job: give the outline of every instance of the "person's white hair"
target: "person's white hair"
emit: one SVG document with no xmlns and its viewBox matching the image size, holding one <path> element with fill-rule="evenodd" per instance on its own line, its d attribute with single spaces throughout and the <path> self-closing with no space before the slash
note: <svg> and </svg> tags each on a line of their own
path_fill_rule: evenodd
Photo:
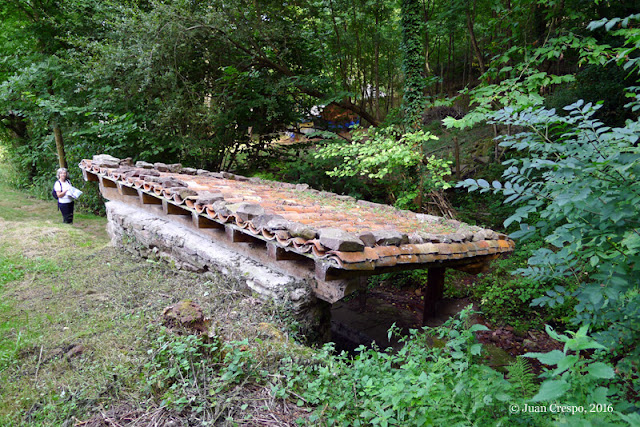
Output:
<svg viewBox="0 0 640 427">
<path fill-rule="evenodd" d="M 57 179 L 60 179 L 60 176 L 62 172 L 65 172 L 67 175 L 68 177 L 68 170 L 65 168 L 59 168 L 57 171 L 56 175 Z"/>
</svg>

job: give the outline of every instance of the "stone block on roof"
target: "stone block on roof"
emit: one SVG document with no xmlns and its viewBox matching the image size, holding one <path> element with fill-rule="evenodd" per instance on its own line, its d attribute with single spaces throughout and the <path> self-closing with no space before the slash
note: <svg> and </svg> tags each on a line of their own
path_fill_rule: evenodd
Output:
<svg viewBox="0 0 640 427">
<path fill-rule="evenodd" d="M 182 164 L 178 163 L 174 163 L 176 164 L 171 164 L 167 165 L 168 169 L 169 172 L 174 173 L 182 173 Z"/>
<path fill-rule="evenodd" d="M 364 251 L 364 245 L 359 238 L 351 233 L 346 232 L 338 228 L 323 228 L 318 231 L 320 238 L 320 243 L 327 248 L 338 251 L 351 252 Z"/>
<path fill-rule="evenodd" d="M 482 229 L 474 233 L 473 240 L 474 241 L 490 240 L 494 240 L 498 239 L 498 234 L 491 230 L 487 229 Z"/>
<path fill-rule="evenodd" d="M 316 229 L 307 225 L 296 222 L 290 222 L 288 229 L 292 237 L 300 237 L 306 240 L 311 240 L 316 238 L 318 234 Z"/>
<path fill-rule="evenodd" d="M 191 196 L 196 196 L 198 193 L 194 190 L 184 187 L 171 187 L 170 189 L 169 187 L 169 192 L 173 194 L 177 194 L 181 197 L 180 198 L 184 199 Z"/>
<path fill-rule="evenodd" d="M 235 204 L 226 205 L 227 209 L 233 213 L 238 217 L 244 221 L 248 221 L 254 218 L 265 214 L 265 210 L 261 206 L 257 204 L 247 203 L 241 203 Z"/>
<path fill-rule="evenodd" d="M 153 164 L 154 168 L 160 172 L 169 172 L 169 168 L 167 164 L 161 162 L 157 162 Z"/>
<path fill-rule="evenodd" d="M 451 233 L 453 234 L 449 234 L 448 237 L 452 242 L 457 243 L 463 242 L 465 239 L 464 235 L 461 233 Z"/>
<path fill-rule="evenodd" d="M 397 246 L 403 244 L 408 243 L 409 241 L 407 234 L 403 233 L 393 230 L 376 230 L 373 234 L 377 244 L 383 246 L 389 246 L 393 245 Z"/>
<path fill-rule="evenodd" d="M 106 154 L 97 155 L 93 156 L 92 163 L 101 168 L 118 168 L 120 165 L 120 159 Z"/>
<path fill-rule="evenodd" d="M 372 202 L 364 200 L 357 200 L 357 204 L 361 206 L 377 209 L 388 209 L 392 208 L 390 206 Z"/>
<path fill-rule="evenodd" d="M 237 177 L 233 174 L 225 171 L 221 171 L 220 173 L 222 177 L 222 178 L 231 180 L 235 180 L 235 177 Z"/>
<path fill-rule="evenodd" d="M 231 214 L 231 211 L 226 207 L 227 203 L 223 200 L 220 200 L 215 202 L 211 205 L 214 212 L 215 212 L 222 215 L 227 216 Z"/>
<path fill-rule="evenodd" d="M 152 169 L 146 169 L 143 171 L 141 171 L 139 177 L 144 180 L 153 180 L 153 178 L 161 176 L 159 175 L 161 174 L 157 171 Z"/>
<path fill-rule="evenodd" d="M 365 231 L 367 232 L 359 233 L 358 237 L 363 243 L 366 247 L 374 247 L 376 244 L 376 239 L 374 235 L 371 231 Z"/>
<path fill-rule="evenodd" d="M 163 177 L 165 178 L 161 178 L 156 182 L 159 182 L 164 188 L 183 187 L 188 187 L 188 186 L 184 181 L 170 177 Z"/>
<path fill-rule="evenodd" d="M 197 204 L 206 205 L 212 204 L 218 201 L 224 200 L 224 196 L 219 192 L 210 192 L 198 192 L 198 196 L 196 200 Z"/>
<path fill-rule="evenodd" d="M 415 215 L 419 222 L 432 223 L 437 223 L 441 221 L 442 219 L 443 218 L 427 214 L 421 214 L 419 213 Z"/>
<path fill-rule="evenodd" d="M 266 215 L 264 221 L 267 223 L 263 226 L 269 230 L 287 230 L 289 226 L 289 221 L 280 215 Z"/>
<path fill-rule="evenodd" d="M 348 202 L 355 202 L 356 200 L 354 197 L 346 195 L 337 195 L 334 197 L 338 200 Z"/>
<path fill-rule="evenodd" d="M 143 161 L 138 161 L 135 163 L 135 167 L 139 168 L 148 169 L 153 169 L 153 164 Z"/>
<path fill-rule="evenodd" d="M 424 242 L 424 240 L 417 232 L 413 232 L 413 233 L 408 234 L 409 243 L 412 244 L 420 244 Z"/>
</svg>

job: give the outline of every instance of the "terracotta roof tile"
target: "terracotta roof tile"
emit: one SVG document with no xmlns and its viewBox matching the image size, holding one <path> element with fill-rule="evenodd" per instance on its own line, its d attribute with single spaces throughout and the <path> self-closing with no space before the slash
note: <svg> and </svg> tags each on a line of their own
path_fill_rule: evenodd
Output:
<svg viewBox="0 0 640 427">
<path fill-rule="evenodd" d="M 153 197 L 163 198 L 218 223 L 235 225 L 239 232 L 247 233 L 257 238 L 274 242 L 306 256 L 329 260 L 344 269 L 359 270 L 403 264 L 440 262 L 451 259 L 457 260 L 495 254 L 513 251 L 516 244 L 505 235 L 458 222 L 396 209 L 392 207 L 353 199 L 289 184 L 256 179 L 248 179 L 226 173 L 214 173 L 198 170 L 199 176 L 166 172 L 166 168 L 158 166 L 157 170 L 138 168 L 83 160 L 79 166 L 84 171 L 136 189 Z M 392 236 L 410 235 L 412 243 L 395 246 L 400 240 L 395 237 L 373 240 L 373 247 L 364 246 L 361 250 L 354 252 L 327 251 L 317 239 L 305 240 L 302 236 L 313 236 L 307 232 L 288 232 L 295 226 L 318 230 L 324 228 L 338 228 L 354 237 L 369 233 L 392 233 Z M 243 218 L 234 212 L 237 207 L 225 206 L 240 203 L 259 205 L 252 211 L 243 210 Z M 216 194 L 217 203 L 207 204 L 197 202 L 199 194 Z M 268 229 L 269 220 L 275 215 L 280 215 L 284 229 Z M 256 209 L 264 214 L 255 216 Z"/>
</svg>

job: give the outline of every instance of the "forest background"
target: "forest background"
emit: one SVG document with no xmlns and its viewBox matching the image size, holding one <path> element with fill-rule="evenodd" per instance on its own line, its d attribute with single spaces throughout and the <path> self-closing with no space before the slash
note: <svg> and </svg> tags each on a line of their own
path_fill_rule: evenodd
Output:
<svg viewBox="0 0 640 427">
<path fill-rule="evenodd" d="M 549 334 L 566 343 L 564 352 L 536 356 L 551 368 L 533 393 L 537 402 L 563 398 L 584 404 L 615 402 L 615 412 L 608 421 L 638 422 L 640 315 L 640 244 L 639 125 L 640 18 L 635 1 L 543 0 L 363 1 L 359 0 L 275 1 L 43 1 L 7 0 L 0 5 L 0 138 L 5 162 L 13 167 L 7 178 L 11 185 L 44 197 L 49 194 L 55 170 L 100 153 L 148 161 L 179 162 L 192 167 L 260 175 L 421 211 L 435 212 L 498 228 L 505 226 L 519 242 L 519 255 L 474 291 L 490 320 L 527 328 L 547 325 L 579 331 L 568 335 Z M 331 104 L 360 121 L 360 127 L 350 132 L 322 131 L 307 144 L 288 146 L 273 142 L 311 119 L 313 107 Z M 87 186 L 81 208 L 99 213 L 103 201 Z M 80 184 L 79 173 L 71 166 L 71 181 Z M 490 420 L 496 407 L 486 404 Z M 477 348 L 469 349 L 471 363 Z"/>
</svg>

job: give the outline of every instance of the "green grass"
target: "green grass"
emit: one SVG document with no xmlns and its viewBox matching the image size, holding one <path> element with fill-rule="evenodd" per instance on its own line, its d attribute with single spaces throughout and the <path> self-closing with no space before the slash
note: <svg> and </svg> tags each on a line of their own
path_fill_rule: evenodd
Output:
<svg viewBox="0 0 640 427">
<path fill-rule="evenodd" d="M 102 413 L 115 410 L 114 418 L 133 411 L 149 425 L 175 419 L 181 424 L 199 418 L 191 413 L 182 414 L 163 406 L 161 396 L 148 387 L 144 367 L 153 357 L 153 345 L 161 331 L 160 321 L 164 308 L 181 300 L 190 299 L 197 301 L 211 318 L 217 334 L 229 341 L 250 339 L 258 357 L 266 364 L 279 360 L 274 353 L 303 355 L 306 350 L 287 340 L 270 342 L 259 329 L 259 325 L 266 321 L 285 334 L 288 327 L 277 310 L 256 300 L 239 288 L 237 283 L 229 283 L 214 275 L 205 276 L 171 270 L 165 263 L 151 263 L 108 245 L 109 238 L 105 230 L 107 219 L 77 212 L 73 226 L 63 224 L 54 200 L 38 200 L 8 187 L 4 179 L 0 179 L 0 286 L 0 425 L 59 425 L 90 420 L 102 420 Z M 235 390 L 242 395 L 262 394 L 262 388 Z M 221 401 L 218 413 L 228 415 L 231 409 L 225 408 Z M 0 167 L 0 178 L 6 175 L 6 170 Z M 247 408 L 257 413 L 265 409 Z M 221 397 L 230 390 L 221 390 Z M 272 398 L 265 406 L 274 404 Z"/>
</svg>

